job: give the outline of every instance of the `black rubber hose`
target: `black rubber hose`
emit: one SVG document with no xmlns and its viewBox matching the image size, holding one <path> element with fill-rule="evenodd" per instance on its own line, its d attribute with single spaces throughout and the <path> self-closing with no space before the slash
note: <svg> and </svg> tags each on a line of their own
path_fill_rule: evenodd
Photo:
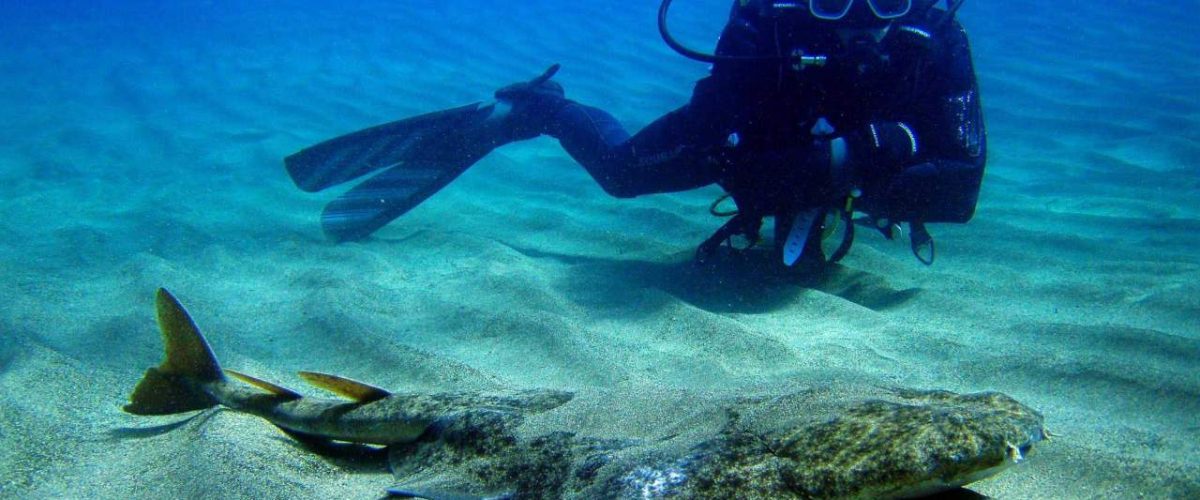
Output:
<svg viewBox="0 0 1200 500">
<path fill-rule="evenodd" d="M 682 44 L 671 35 L 668 26 L 668 13 L 672 0 L 662 0 L 658 13 L 658 28 L 661 36 L 668 46 L 678 53 L 690 59 L 711 64 L 719 62 L 751 61 L 782 62 L 789 61 L 790 57 L 780 56 L 723 56 L 696 51 Z"/>
<path fill-rule="evenodd" d="M 661 36 L 668 46 L 678 53 L 688 58 L 702 62 L 715 63 L 718 59 L 716 55 L 699 52 L 685 46 L 676 40 L 670 33 L 667 24 L 667 19 L 668 13 L 672 0 L 662 0 L 658 12 L 657 24 Z"/>
</svg>

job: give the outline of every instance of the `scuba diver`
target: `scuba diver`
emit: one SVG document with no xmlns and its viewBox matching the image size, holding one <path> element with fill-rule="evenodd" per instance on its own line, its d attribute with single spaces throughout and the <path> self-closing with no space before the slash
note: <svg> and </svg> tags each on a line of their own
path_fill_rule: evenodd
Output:
<svg viewBox="0 0 1200 500">
<path fill-rule="evenodd" d="M 950 0 L 944 8 L 938 0 L 736 0 L 713 55 L 692 50 L 673 39 L 666 24 L 671 0 L 661 2 L 658 28 L 667 44 L 687 57 L 711 63 L 710 74 L 696 83 L 690 101 L 631 136 L 608 112 L 566 98 L 563 87 L 553 80 L 557 64 L 533 80 L 496 90 L 494 102 L 464 106 L 389 123 L 326 141 L 289 156 L 284 164 L 298 188 L 313 192 L 382 170 L 330 203 L 322 213 L 322 229 L 335 242 L 362 239 L 432 195 L 498 146 L 543 135 L 553 136 L 608 194 L 620 198 L 693 189 L 716 183 L 725 189 L 737 209 L 726 208 L 724 196 L 712 205 L 711 212 L 732 218 L 697 249 L 698 260 L 710 259 L 722 245 L 735 246 L 735 237 L 750 246 L 758 242 L 764 218 L 774 218 L 774 250 L 789 267 L 798 261 L 835 262 L 849 250 L 856 224 L 875 228 L 891 240 L 907 222 L 914 255 L 928 265 L 934 260 L 934 244 L 924 224 L 936 222 L 966 223 L 974 213 L 986 161 L 986 136 L 967 36 L 954 15 L 964 0 Z M 821 242 L 831 238 L 835 246 L 828 250 Z"/>
</svg>

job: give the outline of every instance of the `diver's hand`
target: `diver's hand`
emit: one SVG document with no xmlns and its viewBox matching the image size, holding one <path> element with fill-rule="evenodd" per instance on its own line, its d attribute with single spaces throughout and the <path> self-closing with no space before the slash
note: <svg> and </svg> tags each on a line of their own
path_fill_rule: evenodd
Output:
<svg viewBox="0 0 1200 500">
<path fill-rule="evenodd" d="M 865 129 L 845 137 L 849 159 L 860 171 L 869 170 L 875 173 L 894 173 L 903 169 L 919 153 L 919 142 L 915 131 L 908 125 L 902 122 L 881 121 L 869 123 Z"/>
<path fill-rule="evenodd" d="M 834 187 L 840 189 L 848 189 L 863 182 L 864 178 L 876 178 L 894 175 L 910 165 L 919 151 L 919 143 L 916 135 L 912 128 L 901 122 L 880 121 L 871 123 L 862 129 L 831 139 L 827 143 L 830 170 Z"/>
<path fill-rule="evenodd" d="M 551 80 L 561 66 L 553 64 L 541 75 L 529 81 L 512 84 L 497 90 L 494 95 L 501 105 L 508 107 L 504 116 L 505 124 L 509 129 L 513 140 L 529 139 L 547 132 L 553 118 L 568 102 L 565 98 L 565 92 L 561 84 Z"/>
</svg>

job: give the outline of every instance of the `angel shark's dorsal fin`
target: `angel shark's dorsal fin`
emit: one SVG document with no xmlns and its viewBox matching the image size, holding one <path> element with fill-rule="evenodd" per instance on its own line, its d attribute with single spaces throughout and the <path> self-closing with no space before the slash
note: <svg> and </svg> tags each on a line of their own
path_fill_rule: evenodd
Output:
<svg viewBox="0 0 1200 500">
<path fill-rule="evenodd" d="M 242 373 L 233 370 L 223 369 L 225 373 L 235 378 L 248 384 L 273 394 L 279 396 L 289 399 L 300 399 L 302 395 L 294 391 L 267 381 Z"/>
<path fill-rule="evenodd" d="M 318 372 L 301 371 L 298 375 L 312 385 L 360 403 L 368 403 L 388 397 L 392 393 L 381 388 L 347 378 Z"/>
</svg>

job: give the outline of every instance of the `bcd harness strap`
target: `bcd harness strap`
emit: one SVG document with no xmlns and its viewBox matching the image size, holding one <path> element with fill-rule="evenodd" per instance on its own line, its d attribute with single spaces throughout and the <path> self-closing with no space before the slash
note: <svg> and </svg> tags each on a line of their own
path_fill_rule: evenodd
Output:
<svg viewBox="0 0 1200 500">
<path fill-rule="evenodd" d="M 909 225 L 910 233 L 910 247 L 916 259 L 927 266 L 933 265 L 936 257 L 936 247 L 934 239 L 923 221 L 910 221 Z M 877 229 L 887 240 L 896 240 L 896 233 L 903 233 L 902 229 L 898 223 L 893 223 L 886 219 L 879 219 L 868 216 L 864 216 L 854 220 L 856 224 Z"/>
<path fill-rule="evenodd" d="M 747 250 L 755 246 L 760 239 L 760 232 L 763 216 L 752 216 L 741 213 L 734 213 L 731 219 L 723 225 L 711 236 L 698 246 L 695 258 L 698 263 L 704 263 L 708 261 L 722 244 L 727 244 L 731 248 L 735 248 L 732 243 L 732 237 L 740 235 L 747 239 L 749 245 L 739 250 Z"/>
<path fill-rule="evenodd" d="M 795 214 L 794 220 L 799 221 L 793 225 L 792 231 L 803 231 L 803 235 L 789 235 L 789 240 L 796 236 L 797 242 L 788 241 L 786 245 L 798 245 L 789 256 L 788 249 L 784 247 L 784 264 L 791 266 L 802 256 L 798 252 L 804 250 L 806 239 L 812 235 L 812 226 L 820 221 L 820 237 L 823 241 L 834 235 L 840 228 L 844 227 L 842 239 L 837 248 L 824 259 L 830 263 L 838 262 L 847 255 L 853 245 L 856 225 L 868 226 L 877 229 L 887 240 L 894 240 L 897 232 L 903 233 L 900 226 L 887 220 L 865 216 L 853 219 L 855 196 L 849 195 L 844 205 L 812 209 L 807 217 L 802 213 Z M 720 204 L 731 196 L 726 194 L 716 200 L 709 209 L 714 216 L 733 217 L 697 248 L 695 259 L 702 264 L 713 256 L 723 243 L 741 252 L 754 247 L 761 239 L 760 232 L 765 216 L 732 210 L 720 210 Z M 923 221 L 910 221 L 909 225 L 910 231 L 910 248 L 916 259 L 927 266 L 932 265 L 936 257 L 935 241 Z M 732 242 L 734 236 L 743 236 L 749 243 L 743 248 L 737 249 Z M 804 227 L 797 230 L 797 224 Z"/>
</svg>

